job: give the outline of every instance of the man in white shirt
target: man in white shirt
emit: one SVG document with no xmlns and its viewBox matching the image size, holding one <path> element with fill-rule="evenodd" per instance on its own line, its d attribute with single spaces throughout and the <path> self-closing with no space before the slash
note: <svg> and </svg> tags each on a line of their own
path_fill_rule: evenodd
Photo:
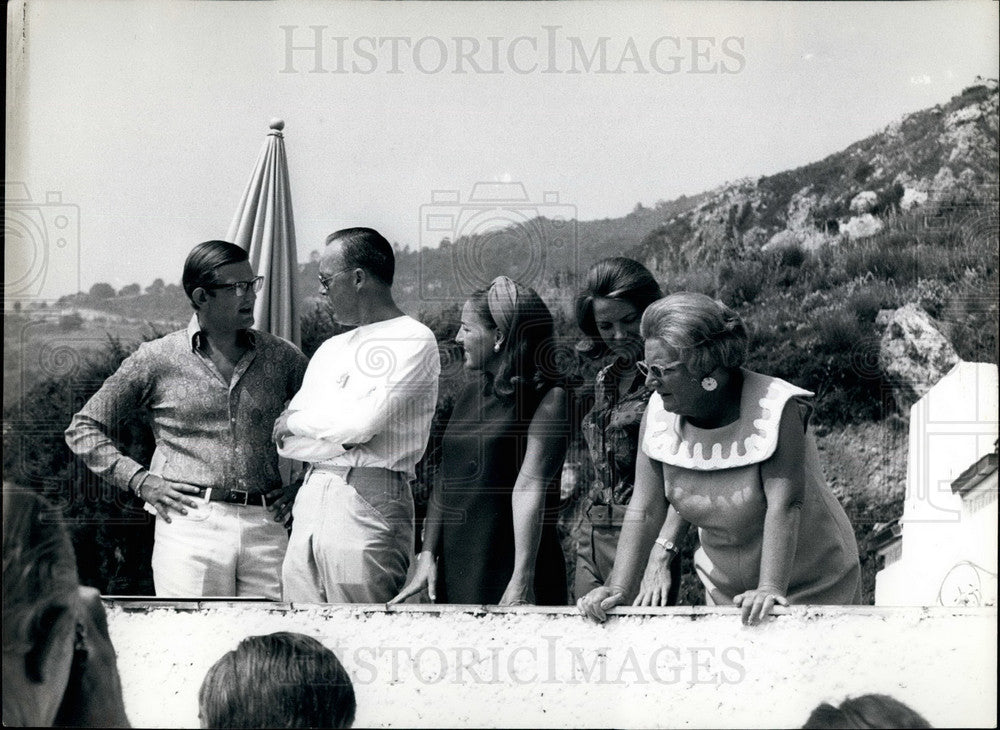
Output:
<svg viewBox="0 0 1000 730">
<path fill-rule="evenodd" d="M 389 242 L 372 228 L 350 228 L 329 235 L 320 264 L 319 280 L 336 322 L 356 328 L 326 341 L 315 353 L 304 376 L 302 387 L 274 425 L 274 437 L 280 455 L 312 464 L 294 502 L 292 531 L 282 570 L 284 601 L 342 603 L 385 603 L 402 588 L 413 548 L 414 508 L 409 483 L 424 452 L 437 399 L 440 364 L 435 337 L 427 327 L 400 311 L 392 297 L 394 258 Z"/>
</svg>

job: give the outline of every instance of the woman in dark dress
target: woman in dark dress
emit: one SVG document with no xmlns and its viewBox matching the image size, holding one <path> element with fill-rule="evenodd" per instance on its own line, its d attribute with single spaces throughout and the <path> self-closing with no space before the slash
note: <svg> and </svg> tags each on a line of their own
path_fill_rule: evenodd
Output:
<svg viewBox="0 0 1000 730">
<path fill-rule="evenodd" d="M 432 600 L 450 603 L 515 605 L 524 604 L 565 605 L 567 598 L 564 560 L 554 526 L 559 496 L 558 480 L 568 440 L 567 394 L 545 377 L 544 359 L 552 355 L 553 323 L 551 313 L 535 291 L 501 275 L 486 290 L 475 292 L 463 307 L 461 328 L 456 338 L 465 351 L 465 368 L 480 375 L 459 394 L 442 441 L 441 477 L 430 498 L 423 545 L 413 577 L 392 602 L 400 602 L 426 588 Z"/>
</svg>

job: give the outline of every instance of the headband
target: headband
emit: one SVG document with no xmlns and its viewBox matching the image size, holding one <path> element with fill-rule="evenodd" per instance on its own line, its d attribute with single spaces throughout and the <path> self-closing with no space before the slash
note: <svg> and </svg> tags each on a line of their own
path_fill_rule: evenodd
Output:
<svg viewBox="0 0 1000 730">
<path fill-rule="evenodd" d="M 507 276 L 501 275 L 493 280 L 487 293 L 487 303 L 490 314 L 502 333 L 509 335 L 515 317 L 517 302 L 517 284 Z"/>
</svg>

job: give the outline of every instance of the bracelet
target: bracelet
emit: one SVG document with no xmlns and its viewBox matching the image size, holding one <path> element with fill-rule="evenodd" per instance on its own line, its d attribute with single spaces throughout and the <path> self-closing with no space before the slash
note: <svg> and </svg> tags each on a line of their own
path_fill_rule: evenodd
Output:
<svg viewBox="0 0 1000 730">
<path fill-rule="evenodd" d="M 141 490 L 145 484 L 149 475 L 148 473 L 143 476 L 139 483 L 136 486 L 134 491 L 137 497 L 144 501 Z"/>
</svg>

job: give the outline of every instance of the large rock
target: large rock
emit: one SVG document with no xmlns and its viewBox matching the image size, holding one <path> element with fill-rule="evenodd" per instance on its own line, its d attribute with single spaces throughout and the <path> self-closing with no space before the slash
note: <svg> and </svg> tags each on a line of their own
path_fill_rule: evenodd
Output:
<svg viewBox="0 0 1000 730">
<path fill-rule="evenodd" d="M 857 239 L 869 237 L 877 233 L 884 228 L 884 224 L 881 219 L 874 216 L 868 213 L 858 216 L 852 216 L 846 223 L 842 223 L 840 227 L 840 232 L 845 234 L 851 239 Z"/>
<path fill-rule="evenodd" d="M 878 202 L 878 197 L 876 193 L 872 191 L 864 191 L 857 194 L 851 201 L 849 207 L 851 212 L 858 216 L 870 213 L 876 206 Z"/>
<path fill-rule="evenodd" d="M 793 230 L 805 229 L 812 226 L 812 215 L 818 199 L 812 192 L 812 186 L 806 186 L 793 195 L 788 205 L 787 212 L 787 228 Z"/>
<path fill-rule="evenodd" d="M 801 236 L 795 231 L 785 229 L 777 232 L 762 246 L 762 251 L 776 250 L 780 250 L 797 247 L 801 245 Z"/>
<path fill-rule="evenodd" d="M 905 188 L 903 196 L 900 202 L 900 208 L 905 211 L 925 204 L 928 199 L 928 193 L 914 188 Z"/>
<path fill-rule="evenodd" d="M 893 397 L 900 409 L 904 413 L 961 360 L 950 342 L 939 330 L 931 317 L 916 304 L 908 304 L 896 310 L 884 310 L 878 314 L 877 323 L 886 327 L 881 340 L 879 358 L 881 368 L 893 386 Z"/>
</svg>

